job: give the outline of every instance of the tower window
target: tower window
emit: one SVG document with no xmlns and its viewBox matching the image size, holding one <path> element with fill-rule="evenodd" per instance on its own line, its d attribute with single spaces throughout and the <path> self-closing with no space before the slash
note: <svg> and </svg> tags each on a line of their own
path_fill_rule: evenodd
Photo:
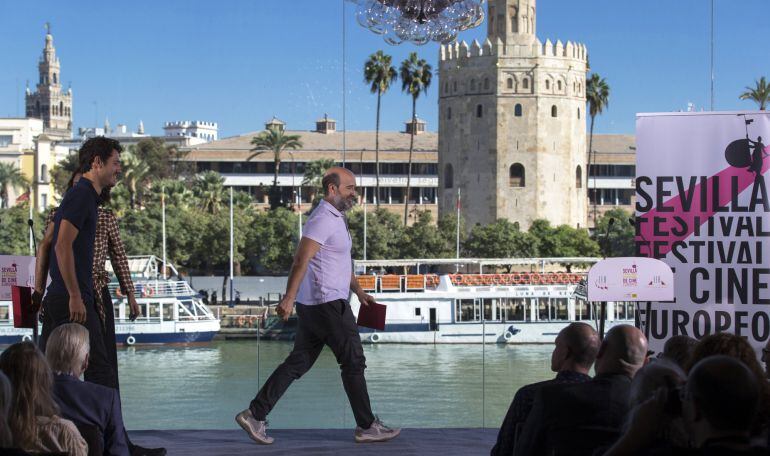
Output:
<svg viewBox="0 0 770 456">
<path fill-rule="evenodd" d="M 562 81 L 560 80 L 558 81 L 557 82 L 557 87 L 558 91 L 561 91 L 562 89 Z"/>
<path fill-rule="evenodd" d="M 48 165 L 44 164 L 41 167 L 40 180 L 43 184 L 48 182 L 48 173 L 47 166 Z"/>
<path fill-rule="evenodd" d="M 515 117 L 521 117 L 522 115 L 522 105 L 520 104 L 516 104 L 514 109 L 514 113 Z"/>
<path fill-rule="evenodd" d="M 551 116 L 555 118 L 556 116 L 557 118 L 557 106 L 555 105 L 553 105 L 551 109 Z"/>
<path fill-rule="evenodd" d="M 477 118 L 481 118 L 483 115 L 483 107 L 480 103 L 476 108 L 476 116 Z"/>
<path fill-rule="evenodd" d="M 581 114 L 579 106 L 577 109 L 577 118 L 579 119 L 581 118 Z"/>
<path fill-rule="evenodd" d="M 550 90 L 550 80 L 546 79 L 545 84 L 546 90 Z"/>
<path fill-rule="evenodd" d="M 449 92 L 449 82 L 445 82 L 444 88 L 444 92 L 447 93 Z"/>
<path fill-rule="evenodd" d="M 455 80 L 453 83 L 453 92 L 457 92 L 457 83 Z"/>
<path fill-rule="evenodd" d="M 445 166 L 444 173 L 444 188 L 447 189 L 453 188 L 453 168 L 451 164 L 447 163 Z"/>
<path fill-rule="evenodd" d="M 63 102 L 60 102 L 59 107 L 58 114 L 60 115 L 64 115 L 64 107 Z"/>
<path fill-rule="evenodd" d="M 513 78 L 508 78 L 507 81 L 507 88 L 509 89 L 513 89 L 514 85 L 513 82 L 514 84 Z"/>
<path fill-rule="evenodd" d="M 582 169 L 580 165 L 578 165 L 576 169 L 575 176 L 576 181 L 575 182 L 576 188 L 580 189 L 581 188 L 583 187 L 582 182 Z"/>
<path fill-rule="evenodd" d="M 476 89 L 476 83 L 475 79 L 471 79 L 470 84 L 470 89 L 471 91 L 475 91 Z"/>
<path fill-rule="evenodd" d="M 522 164 L 518 163 L 514 163 L 510 168 L 509 173 L 509 187 L 525 187 L 525 169 Z"/>
<path fill-rule="evenodd" d="M 522 85 L 523 89 L 529 89 L 529 82 L 528 78 L 524 78 L 522 82 Z"/>
<path fill-rule="evenodd" d="M 53 84 L 57 84 L 58 78 L 57 73 L 53 73 Z"/>
<path fill-rule="evenodd" d="M 452 112 L 451 107 L 448 107 L 447 110 L 447 119 L 450 120 L 451 120 L 452 116 Z"/>
<path fill-rule="evenodd" d="M 488 90 L 489 88 L 489 80 L 490 79 L 486 78 L 484 80 L 483 86 L 484 84 L 484 90 Z"/>
</svg>

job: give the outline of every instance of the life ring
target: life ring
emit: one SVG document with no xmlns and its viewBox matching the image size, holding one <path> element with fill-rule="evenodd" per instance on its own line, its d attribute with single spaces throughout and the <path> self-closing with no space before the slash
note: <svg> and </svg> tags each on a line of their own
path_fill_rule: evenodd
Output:
<svg viewBox="0 0 770 456">
<path fill-rule="evenodd" d="M 504 332 L 503 337 L 506 342 L 510 342 L 513 339 L 514 335 L 513 333 L 507 330 Z"/>
<path fill-rule="evenodd" d="M 144 287 L 143 286 L 142 293 L 143 297 L 151 297 L 155 294 L 155 290 L 150 286 L 148 285 Z"/>
<path fill-rule="evenodd" d="M 126 340 L 126 344 L 130 346 L 133 346 L 136 342 L 135 336 L 129 335 Z"/>
<path fill-rule="evenodd" d="M 527 272 L 520 274 L 520 282 L 518 283 L 525 284 L 529 284 L 530 282 L 530 273 L 525 273 Z"/>
<path fill-rule="evenodd" d="M 21 341 L 23 342 L 27 342 L 32 341 L 32 337 L 30 335 L 26 334 L 22 336 Z"/>
<path fill-rule="evenodd" d="M 243 315 L 241 315 L 237 317 L 236 321 L 236 325 L 240 327 L 244 327 L 246 323 L 246 317 Z"/>
<path fill-rule="evenodd" d="M 380 341 L 380 335 L 377 333 L 375 333 L 370 336 L 370 340 L 372 343 L 376 343 Z"/>
</svg>

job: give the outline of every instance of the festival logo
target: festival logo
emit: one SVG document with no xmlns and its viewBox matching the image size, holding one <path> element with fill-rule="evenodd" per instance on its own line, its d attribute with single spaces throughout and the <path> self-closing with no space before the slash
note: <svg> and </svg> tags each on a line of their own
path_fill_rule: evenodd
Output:
<svg viewBox="0 0 770 456">
<path fill-rule="evenodd" d="M 17 285 L 17 279 L 18 275 L 17 264 L 13 263 L 10 267 L 4 267 L 0 268 L 0 286 L 8 287 Z"/>
<path fill-rule="evenodd" d="M 636 287 L 638 284 L 638 272 L 637 267 L 635 264 L 628 267 L 622 267 L 622 283 L 623 287 Z"/>
</svg>

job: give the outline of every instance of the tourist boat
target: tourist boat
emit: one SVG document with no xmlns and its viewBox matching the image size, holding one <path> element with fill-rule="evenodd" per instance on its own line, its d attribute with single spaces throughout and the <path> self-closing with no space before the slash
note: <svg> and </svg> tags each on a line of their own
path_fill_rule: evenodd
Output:
<svg viewBox="0 0 770 456">
<path fill-rule="evenodd" d="M 153 256 L 129 257 L 129 265 L 136 290 L 137 302 L 142 310 L 142 316 L 132 322 L 129 318 L 130 309 L 126 297 L 121 295 L 117 281 L 112 273 L 113 280 L 108 286 L 113 300 L 115 315 L 116 343 L 125 345 L 209 342 L 220 329 L 220 321 L 203 302 L 198 293 L 192 289 L 188 283 L 178 279 L 164 278 L 158 266 L 163 263 Z M 32 329 L 13 328 L 13 309 L 10 301 L 0 301 L 0 344 L 9 344 L 32 338 Z M 170 277 L 178 277 L 178 273 L 171 264 L 166 264 Z M 112 272 L 108 262 L 108 272 Z"/>
<path fill-rule="evenodd" d="M 552 271 L 560 265 L 572 265 L 592 263 L 599 259 L 577 258 L 555 258 L 551 259 L 478 260 L 401 260 L 356 262 L 358 282 L 366 292 L 372 294 L 378 303 L 387 305 L 385 328 L 383 332 L 359 326 L 362 341 L 370 343 L 483 343 L 506 344 L 552 343 L 559 331 L 571 322 L 582 321 L 599 328 L 600 307 L 586 301 L 583 282 L 585 274 Z M 422 265 L 449 265 L 456 262 L 466 269 L 475 265 L 480 273 L 390 274 L 365 273 L 370 268 L 403 268 L 419 270 Z M 617 324 L 634 324 L 635 302 L 611 302 L 606 304 L 605 329 Z M 494 273 L 483 273 L 484 267 L 496 269 L 507 266 L 527 271 L 502 274 Z M 353 311 L 357 316 L 360 304 L 354 295 L 350 300 Z"/>
</svg>

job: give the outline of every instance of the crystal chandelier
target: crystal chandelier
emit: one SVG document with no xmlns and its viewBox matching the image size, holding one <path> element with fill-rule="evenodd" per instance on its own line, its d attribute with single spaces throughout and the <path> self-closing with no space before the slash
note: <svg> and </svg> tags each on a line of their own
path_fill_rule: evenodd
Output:
<svg viewBox="0 0 770 456">
<path fill-rule="evenodd" d="M 446 43 L 454 41 L 459 32 L 479 26 L 484 20 L 484 0 L 346 0 L 357 5 L 356 18 L 359 24 L 377 34 L 384 35 L 384 39 L 388 44 L 397 45 L 407 41 L 421 46 L 431 41 Z"/>
</svg>

